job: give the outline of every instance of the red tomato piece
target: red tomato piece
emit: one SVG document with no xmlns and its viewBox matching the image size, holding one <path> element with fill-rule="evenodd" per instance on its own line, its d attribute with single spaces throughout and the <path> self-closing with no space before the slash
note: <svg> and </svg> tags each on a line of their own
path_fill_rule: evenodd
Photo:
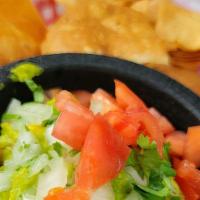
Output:
<svg viewBox="0 0 200 200">
<path fill-rule="evenodd" d="M 62 90 L 61 93 L 60 91 L 56 97 L 56 101 L 55 105 L 58 110 L 62 112 L 65 108 L 65 104 L 67 104 L 70 100 L 70 102 L 74 102 L 78 104 L 80 104 L 80 103 L 75 97 L 72 93 L 66 90 Z"/>
<path fill-rule="evenodd" d="M 89 200 L 89 193 L 87 191 L 75 186 L 75 187 L 72 188 L 68 190 L 60 189 L 54 189 L 50 191 L 48 195 L 44 200 Z"/>
<path fill-rule="evenodd" d="M 179 162 L 176 167 L 177 177 L 180 178 L 186 182 L 188 187 L 194 192 L 198 195 L 200 199 L 200 171 L 197 169 L 196 169 L 195 165 L 187 160 L 182 160 L 184 161 Z M 185 186 L 184 188 L 183 186 L 183 192 L 184 190 Z"/>
<path fill-rule="evenodd" d="M 75 149 L 80 150 L 83 145 L 88 129 L 93 119 L 93 114 L 86 108 L 81 105 L 68 101 L 70 102 L 65 103 L 65 106 L 63 111 L 58 118 L 54 127 L 53 134 L 56 138 L 61 140 Z"/>
<path fill-rule="evenodd" d="M 92 109 L 95 113 L 99 113 L 104 114 L 110 111 L 120 110 L 119 106 L 117 104 L 116 100 L 108 93 L 102 89 L 98 89 L 92 94 L 91 101 L 91 111 Z"/>
<path fill-rule="evenodd" d="M 188 183 L 189 182 L 183 179 L 184 178 L 176 177 L 176 180 L 179 186 L 180 187 L 182 192 L 183 192 L 185 200 L 199 200 L 200 196 L 196 193 L 194 189 L 190 187 L 190 184 Z"/>
<path fill-rule="evenodd" d="M 186 138 L 187 138 L 186 141 L 185 150 L 184 154 L 185 158 L 186 159 L 194 163 L 195 163 L 196 167 L 200 167 L 200 126 L 193 126 L 195 127 L 190 127 L 188 130 Z"/>
<path fill-rule="evenodd" d="M 155 118 L 148 112 L 142 111 L 144 112 L 136 112 L 133 110 L 128 110 L 127 113 L 128 113 L 130 122 L 135 123 L 140 123 L 143 125 L 145 133 L 147 133 L 150 137 L 153 140 L 157 143 L 157 147 L 158 151 L 162 157 L 163 145 L 164 141 L 164 137 L 162 131 L 161 131 L 159 126 Z"/>
<path fill-rule="evenodd" d="M 170 154 L 177 156 L 183 157 L 181 156 L 183 156 L 186 140 L 186 134 L 183 132 L 179 131 L 175 131 L 175 132 L 169 135 L 165 138 L 165 141 L 170 143 Z"/>
<path fill-rule="evenodd" d="M 116 100 L 119 106 L 123 108 L 123 109 L 130 108 L 137 110 L 143 110 L 147 111 L 148 110 L 146 105 L 145 104 L 132 90 L 128 88 L 125 84 L 118 80 L 115 80 L 115 92 Z"/>
<path fill-rule="evenodd" d="M 118 133 L 122 136 L 127 145 L 131 145 L 136 146 L 136 143 L 139 132 L 140 124 L 136 122 L 137 123 L 132 123 L 128 122 L 127 118 L 128 116 L 123 112 L 116 111 L 112 111 L 107 113 L 104 115 L 105 118 L 109 123 L 117 132 Z"/>
<path fill-rule="evenodd" d="M 156 109 L 152 107 L 152 108 L 149 109 L 149 112 L 157 119 L 158 123 L 159 126 L 161 130 L 164 134 L 165 135 L 167 135 L 175 131 L 175 128 L 174 127 L 168 119 L 160 113 Z"/>
<path fill-rule="evenodd" d="M 86 138 L 81 154 L 80 162 L 78 167 L 75 181 L 77 185 L 83 188 L 90 189 L 95 189 L 101 186 L 117 176 L 120 171 L 124 166 L 130 152 L 130 150 L 119 135 L 112 128 L 104 119 L 102 116 L 96 116 L 92 124 L 91 125 Z"/>
<path fill-rule="evenodd" d="M 91 95 L 93 95 L 89 92 L 85 90 L 77 90 L 72 92 L 74 96 L 78 99 L 81 104 L 86 107 L 89 107 L 90 103 Z"/>
</svg>

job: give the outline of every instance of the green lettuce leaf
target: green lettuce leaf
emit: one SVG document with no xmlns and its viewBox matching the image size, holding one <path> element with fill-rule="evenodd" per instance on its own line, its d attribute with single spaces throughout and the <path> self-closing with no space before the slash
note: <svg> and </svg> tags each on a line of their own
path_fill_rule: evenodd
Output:
<svg viewBox="0 0 200 200">
<path fill-rule="evenodd" d="M 41 125 L 37 125 L 33 124 L 34 125 L 28 125 L 26 126 L 29 132 L 33 134 L 33 135 L 36 139 L 38 144 L 40 144 L 41 147 L 43 152 L 48 152 L 50 147 L 50 145 L 49 145 L 47 140 L 46 139 L 45 133 L 46 131 L 46 127 L 45 127 Z"/>
<path fill-rule="evenodd" d="M 9 191 L 9 196 L 8 200 L 16 200 L 20 198 L 24 191 L 31 187 L 33 185 L 37 178 L 37 176 L 30 176 L 29 173 L 29 169 L 27 167 L 23 167 L 19 169 L 13 174 L 11 183 L 11 187 Z"/>
<path fill-rule="evenodd" d="M 52 114 L 50 118 L 46 120 L 45 120 L 41 123 L 45 126 L 48 126 L 52 124 L 56 121 L 60 114 L 60 113 L 57 109 L 55 105 L 55 99 L 52 99 L 48 101 L 47 104 L 48 105 L 52 107 Z"/>
<path fill-rule="evenodd" d="M 2 116 L 1 120 L 4 122 L 5 121 L 11 121 L 21 119 L 21 116 L 20 116 L 16 114 L 4 113 Z"/>
<path fill-rule="evenodd" d="M 41 68 L 37 65 L 33 63 L 22 63 L 18 65 L 17 64 L 15 68 L 11 69 L 11 74 L 10 76 L 11 80 L 15 81 L 16 82 L 24 82 L 31 91 L 32 91 L 35 103 L 36 102 L 44 102 L 44 92 L 41 86 L 37 84 L 32 80 L 33 78 L 42 74 L 43 70 L 42 68 Z"/>
<path fill-rule="evenodd" d="M 37 102 L 44 102 L 44 92 L 41 86 L 37 84 L 32 80 L 26 80 L 25 82 L 26 84 L 30 90 L 31 92 L 32 90 L 34 101 Z"/>
<path fill-rule="evenodd" d="M 10 77 L 13 81 L 18 82 L 25 82 L 25 81 L 33 79 L 36 76 L 38 76 L 42 74 L 43 70 L 42 68 L 41 68 L 37 65 L 33 63 L 25 62 L 27 63 L 23 63 L 16 65 L 12 70 L 11 68 L 11 73 Z"/>
<path fill-rule="evenodd" d="M 11 154 L 12 150 L 12 148 L 17 140 L 18 136 L 18 132 L 15 130 L 13 128 L 11 124 L 7 122 L 3 122 L 2 124 L 1 122 L 1 129 L 0 144 L 0 148 L 3 152 L 3 160 L 5 160 L 9 158 Z"/>
</svg>

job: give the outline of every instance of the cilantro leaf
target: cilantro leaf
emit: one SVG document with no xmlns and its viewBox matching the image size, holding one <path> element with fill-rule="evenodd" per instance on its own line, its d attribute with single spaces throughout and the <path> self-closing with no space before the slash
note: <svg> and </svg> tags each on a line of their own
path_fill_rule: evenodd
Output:
<svg viewBox="0 0 200 200">
<path fill-rule="evenodd" d="M 129 198 L 133 196 L 139 198 L 137 199 L 152 200 L 177 199 L 181 199 L 181 194 L 179 188 L 175 183 L 174 176 L 176 175 L 175 171 L 172 167 L 169 158 L 169 145 L 165 144 L 163 147 L 163 158 L 161 158 L 157 150 L 156 142 L 151 142 L 149 138 L 141 134 L 137 140 L 138 148 L 132 149 L 131 153 L 126 163 L 125 169 L 121 172 L 119 176 L 112 181 L 114 191 L 116 198 L 121 199 Z"/>
<path fill-rule="evenodd" d="M 147 149 L 155 149 L 156 148 L 156 144 L 154 140 L 152 143 L 151 143 L 149 139 L 149 137 L 145 136 L 142 134 L 140 134 L 137 140 L 137 144 L 140 148 Z"/>
</svg>

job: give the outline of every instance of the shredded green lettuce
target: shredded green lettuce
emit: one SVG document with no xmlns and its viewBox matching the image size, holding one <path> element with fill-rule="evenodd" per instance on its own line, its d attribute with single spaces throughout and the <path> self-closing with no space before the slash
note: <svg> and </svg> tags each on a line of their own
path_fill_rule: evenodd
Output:
<svg viewBox="0 0 200 200">
<path fill-rule="evenodd" d="M 24 63 L 17 66 L 11 70 L 11 80 L 19 82 L 24 82 L 33 93 L 34 101 L 36 102 L 27 102 L 22 104 L 18 99 L 12 99 L 6 111 L 2 116 L 0 143 L 0 151 L 3 152 L 2 165 L 0 168 L 0 200 L 18 200 L 33 199 L 42 200 L 47 194 L 50 189 L 58 186 L 63 187 L 67 185 L 69 179 L 69 185 L 74 184 L 75 170 L 78 164 L 78 160 L 80 159 L 79 153 L 75 152 L 69 153 L 69 148 L 51 135 L 53 124 L 57 119 L 60 113 L 56 108 L 54 99 L 45 103 L 44 100 L 44 93 L 42 87 L 34 82 L 32 79 L 41 74 L 43 70 L 35 64 L 28 63 Z"/>
<path fill-rule="evenodd" d="M 33 79 L 36 76 L 38 76 L 42 74 L 43 70 L 42 68 L 41 68 L 37 65 L 33 63 L 25 62 L 26 63 L 21 63 L 17 65 L 13 68 L 11 69 L 11 73 L 10 77 L 13 81 L 18 82 L 25 82 L 25 81 Z"/>
<path fill-rule="evenodd" d="M 37 143 L 39 143 L 41 147 L 43 152 L 47 152 L 49 149 L 49 145 L 46 139 L 45 134 L 46 128 L 44 126 L 40 125 L 36 125 L 32 124 L 34 125 L 28 125 L 26 126 L 29 132 L 31 132 L 36 139 L 37 141 Z"/>
<path fill-rule="evenodd" d="M 32 90 L 34 101 L 37 102 L 44 102 L 44 92 L 41 86 L 37 84 L 32 80 L 26 80 L 25 82 L 26 84 L 30 90 L 31 92 Z"/>
<path fill-rule="evenodd" d="M 55 106 L 55 99 L 50 99 L 52 100 L 49 100 L 46 104 L 52 107 L 52 113 L 51 117 L 46 120 L 43 121 L 43 125 L 46 126 L 48 126 L 54 123 L 57 119 L 60 114 L 60 113 Z"/>
<path fill-rule="evenodd" d="M 4 113 L 2 116 L 1 120 L 4 121 L 8 121 L 17 120 L 21 118 L 22 117 L 16 114 Z"/>
<path fill-rule="evenodd" d="M 9 158 L 11 154 L 12 150 L 12 149 L 14 145 L 17 140 L 18 136 L 18 132 L 15 130 L 13 128 L 11 124 L 7 122 L 3 122 L 2 124 L 1 122 L 1 129 L 0 144 L 0 148 L 2 152 L 3 150 L 3 160 L 5 160 Z"/>
<path fill-rule="evenodd" d="M 59 156 L 62 156 L 63 154 L 63 149 L 62 145 L 58 142 L 54 142 L 56 143 L 53 143 L 53 149 L 57 152 Z"/>
<path fill-rule="evenodd" d="M 13 174 L 11 183 L 11 187 L 9 191 L 9 195 L 8 200 L 15 200 L 19 199 L 25 190 L 27 190 L 27 188 L 31 187 L 36 180 L 37 176 L 32 176 L 30 177 L 29 169 L 27 167 L 23 167 L 19 169 Z"/>
<path fill-rule="evenodd" d="M 28 62 L 26 63 L 22 63 L 17 65 L 12 69 L 11 70 L 10 79 L 16 82 L 24 82 L 33 94 L 34 100 L 36 102 L 44 102 L 44 92 L 41 86 L 37 84 L 32 80 L 33 78 L 42 74 L 43 71 L 44 70 L 37 65 L 32 63 L 28 63 Z"/>
</svg>

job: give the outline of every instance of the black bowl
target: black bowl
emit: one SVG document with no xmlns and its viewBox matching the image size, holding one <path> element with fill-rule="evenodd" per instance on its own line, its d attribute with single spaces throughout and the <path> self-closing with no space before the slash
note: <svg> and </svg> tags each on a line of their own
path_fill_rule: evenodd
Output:
<svg viewBox="0 0 200 200">
<path fill-rule="evenodd" d="M 80 89 L 86 89 L 92 91 L 99 87 L 103 88 L 112 93 L 114 88 L 113 79 L 116 78 L 122 80 L 129 86 L 150 106 L 154 106 L 170 119 L 175 126 L 179 129 L 185 130 L 189 126 L 200 124 L 200 98 L 194 94 L 189 90 L 175 81 L 162 74 L 138 64 L 114 58 L 103 56 L 80 54 L 61 54 L 57 55 L 42 56 L 25 60 L 38 64 L 46 70 L 43 75 L 37 78 L 37 80 L 45 89 L 57 86 L 71 90 Z M 16 97 L 23 101 L 31 100 L 31 94 L 23 84 L 17 83 L 12 83 L 8 78 L 9 70 L 17 64 L 13 63 L 4 68 L 0 69 L 0 82 L 5 83 L 5 88 L 0 93 L 0 113 L 1 115 L 12 97 Z M 24 62 L 23 60 L 16 63 Z"/>
</svg>

